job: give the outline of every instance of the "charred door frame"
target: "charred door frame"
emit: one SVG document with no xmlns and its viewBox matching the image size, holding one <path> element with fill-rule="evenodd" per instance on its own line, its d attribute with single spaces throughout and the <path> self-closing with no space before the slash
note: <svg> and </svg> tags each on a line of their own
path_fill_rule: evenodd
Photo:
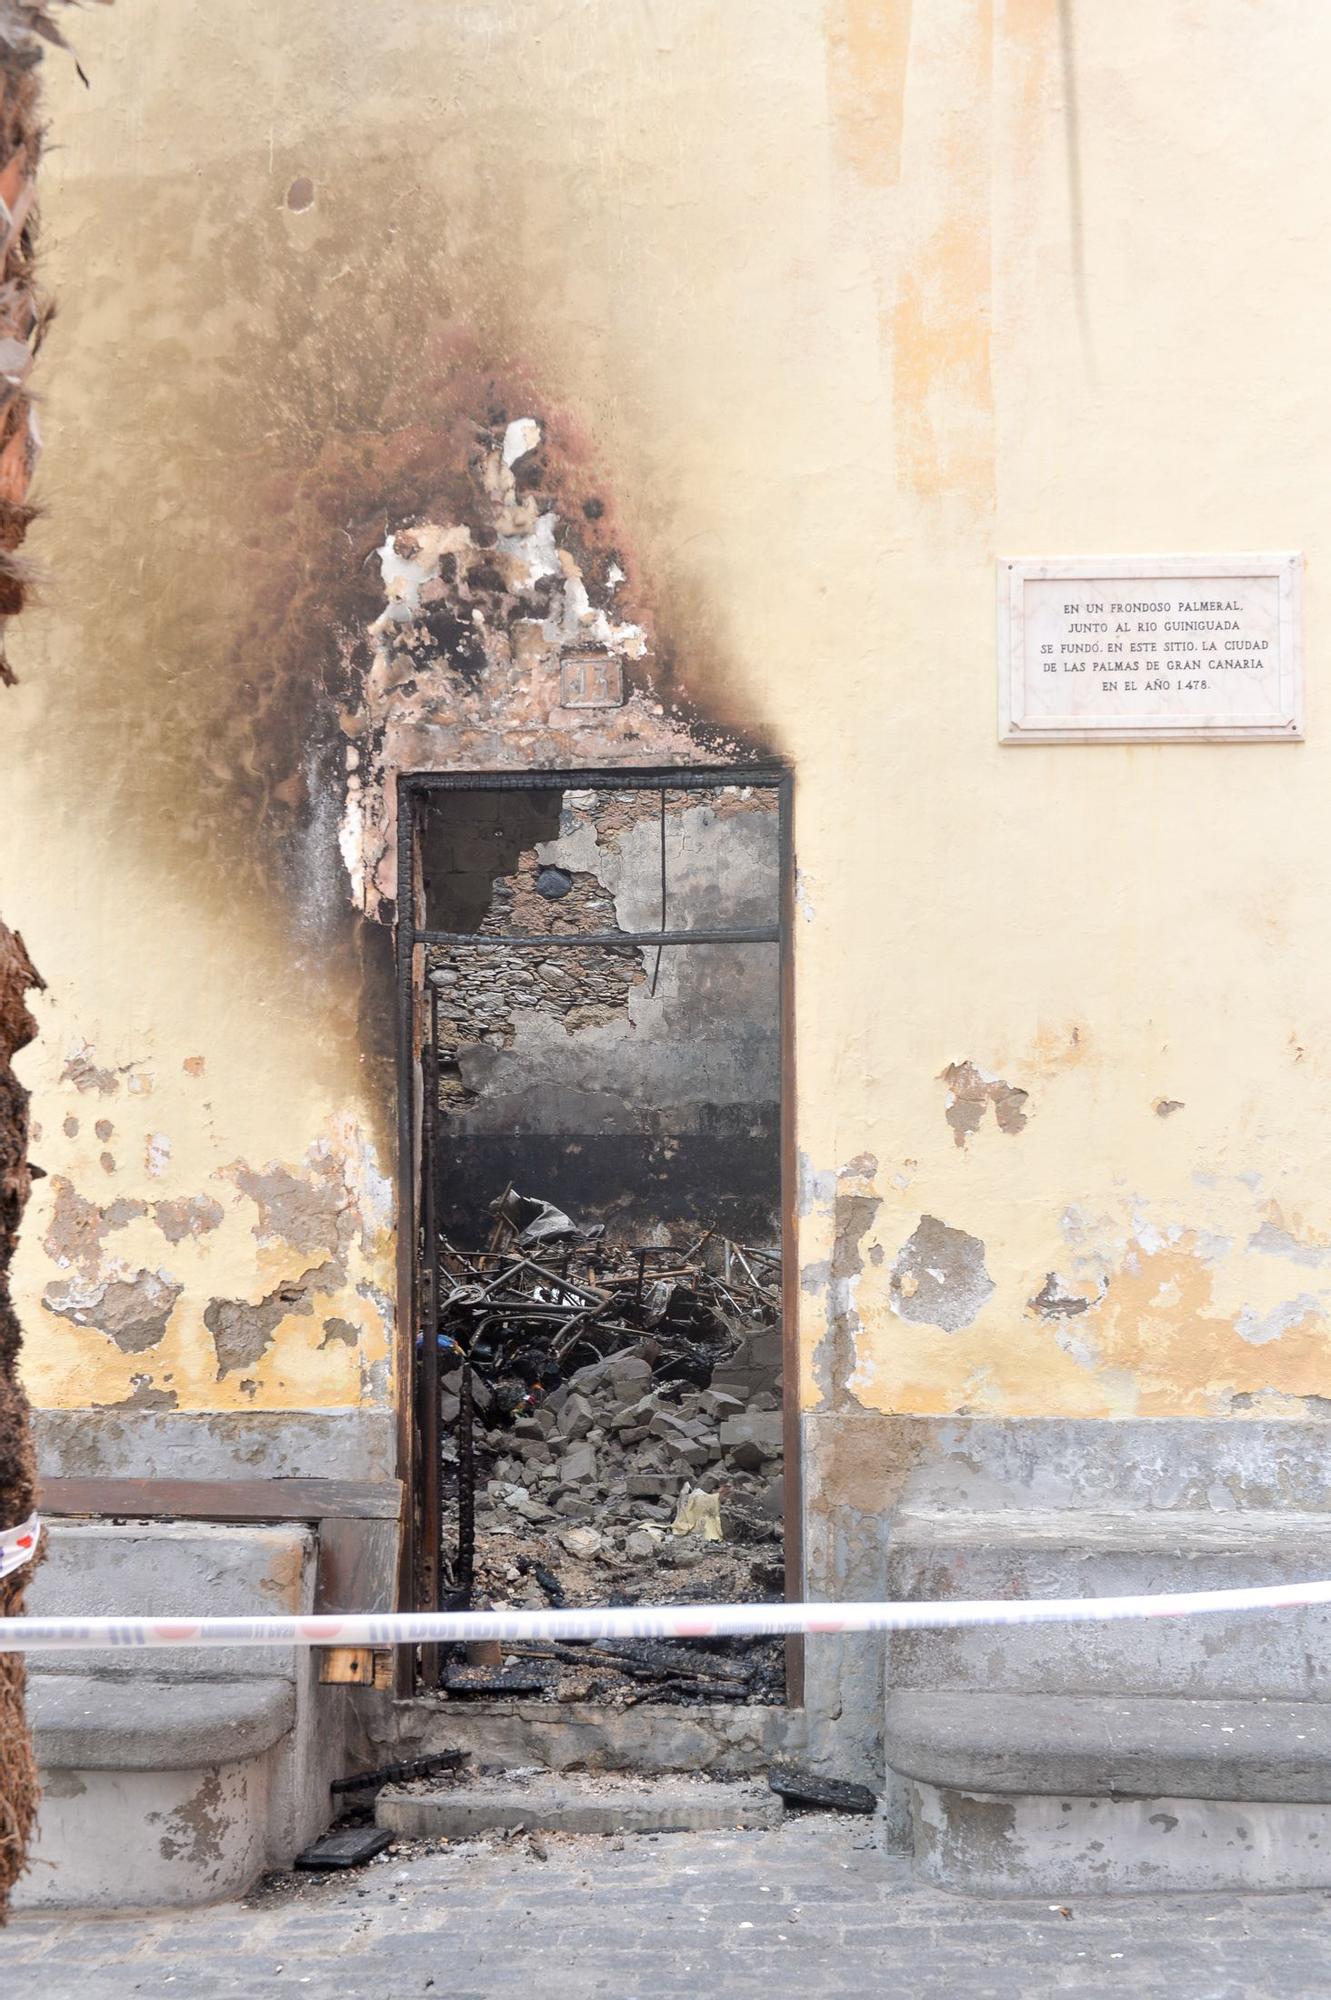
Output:
<svg viewBox="0 0 1331 2000">
<path fill-rule="evenodd" d="M 420 870 L 419 808 L 433 796 L 447 791 L 699 790 L 738 783 L 777 792 L 779 891 L 775 932 L 779 961 L 780 1122 L 780 1211 L 782 1220 L 784 1557 L 786 1600 L 798 1601 L 803 1595 L 803 1501 L 798 1398 L 799 1376 L 793 997 L 793 908 L 792 771 L 782 764 L 669 767 L 665 766 L 527 771 L 459 771 L 401 774 L 397 778 L 398 1182 L 398 1325 L 397 1358 L 398 1471 L 403 1484 L 403 1517 L 397 1603 L 411 1609 L 416 1569 L 416 1334 L 421 1308 L 422 1061 L 425 948 L 452 939 L 425 926 Z M 794 1638 L 787 1645 L 787 1706 L 800 1706 L 803 1699 L 803 1646 Z M 432 1408 L 438 1408 L 437 1343 L 428 1340 L 422 1347 L 422 1386 Z M 396 1649 L 398 1696 L 412 1694 L 416 1680 L 411 1648 Z M 665 944 L 686 942 L 685 933 L 659 931 L 615 936 L 615 943 Z M 441 1578 L 436 1557 L 431 1593 L 437 1609 Z M 438 1480 L 438 1451 L 432 1452 L 434 1481 Z M 760 940 L 734 932 L 734 942 Z"/>
</svg>

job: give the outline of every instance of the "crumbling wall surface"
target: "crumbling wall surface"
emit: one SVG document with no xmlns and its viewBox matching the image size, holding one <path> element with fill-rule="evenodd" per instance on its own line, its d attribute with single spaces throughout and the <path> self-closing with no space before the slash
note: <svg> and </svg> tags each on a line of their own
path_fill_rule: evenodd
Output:
<svg viewBox="0 0 1331 2000">
<path fill-rule="evenodd" d="M 613 1239 L 678 1241 L 714 1229 L 734 1239 L 770 1244 L 778 1241 L 780 1198 L 780 992 L 776 945 L 678 946 L 619 950 L 561 945 L 550 950 L 438 947 L 429 954 L 443 1052 L 441 1225 L 454 1241 L 481 1242 L 490 1225 L 485 1207 L 510 1183 L 549 1199 L 583 1221 L 605 1221 Z M 476 935 L 530 934 L 555 937 L 653 930 L 663 921 L 673 930 L 774 926 L 781 908 L 776 792 L 739 784 L 666 795 L 610 791 L 565 793 L 558 821 L 495 880 Z M 458 929 L 469 878 L 453 898 L 437 895 L 444 928 Z M 451 796 L 439 801 L 439 846 L 448 850 Z"/>
</svg>

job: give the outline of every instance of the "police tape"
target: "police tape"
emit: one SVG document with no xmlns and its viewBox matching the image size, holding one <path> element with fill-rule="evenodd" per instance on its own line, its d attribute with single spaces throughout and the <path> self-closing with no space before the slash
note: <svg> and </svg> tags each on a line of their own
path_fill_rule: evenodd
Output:
<svg viewBox="0 0 1331 2000">
<path fill-rule="evenodd" d="M 681 1639 L 870 1633 L 934 1627 L 1112 1621 L 1280 1610 L 1331 1604 L 1331 1581 L 1317 1581 L 1193 1592 L 1063 1599 L 921 1600 L 840 1603 L 734 1604 L 616 1608 L 583 1607 L 285 1616 L 171 1618 L 122 1616 L 0 1619 L 0 1652 L 99 1648 L 295 1646 L 354 1646 L 376 1648 L 398 1645 L 624 1639 Z"/>
<path fill-rule="evenodd" d="M 13 1528 L 0 1531 L 0 1580 L 33 1558 L 40 1535 L 40 1520 L 35 1510 L 24 1522 Z"/>
</svg>

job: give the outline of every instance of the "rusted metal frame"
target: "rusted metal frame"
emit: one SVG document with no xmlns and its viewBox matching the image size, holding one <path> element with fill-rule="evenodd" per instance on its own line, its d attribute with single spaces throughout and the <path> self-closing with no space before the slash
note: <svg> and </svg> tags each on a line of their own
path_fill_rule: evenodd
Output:
<svg viewBox="0 0 1331 2000">
<path fill-rule="evenodd" d="M 410 782 L 420 792 L 456 790 L 568 791 L 573 790 L 616 791 L 668 789 L 674 791 L 710 790 L 720 786 L 746 785 L 758 789 L 779 789 L 787 778 L 786 767 L 767 764 L 750 766 L 633 767 L 624 769 L 586 768 L 535 771 L 455 771 L 414 774 Z"/>
<path fill-rule="evenodd" d="M 416 1388 L 415 1335 L 418 1322 L 417 1297 L 416 1185 L 418 1165 L 415 1142 L 416 1074 L 414 968 L 416 941 L 415 876 L 415 789 L 407 778 L 398 776 L 396 797 L 397 819 L 396 950 L 397 1002 L 397 1195 L 398 1211 L 397 1254 L 397 1467 L 404 1493 L 396 1600 L 402 1608 L 415 1608 L 416 1506 Z M 413 1649 L 395 1648 L 395 1692 L 400 1699 L 414 1692 L 416 1671 Z"/>
<path fill-rule="evenodd" d="M 780 1172 L 781 1176 L 782 1373 L 785 1596 L 788 1602 L 803 1602 L 805 1585 L 802 1437 L 800 1418 L 799 1268 L 798 1255 L 798 1173 L 794 1017 L 794 904 L 793 775 L 788 769 L 781 774 L 778 793 L 779 919 Z M 804 1706 L 805 1652 L 802 1635 L 790 1635 L 785 1648 L 787 1707 Z"/>
<path fill-rule="evenodd" d="M 798 1412 L 798 1275 L 794 1229 L 796 1189 L 792 1019 L 793 852 L 791 832 L 791 780 L 788 768 L 727 766 L 653 769 L 422 773 L 399 783 L 399 885 L 403 879 L 404 847 L 411 862 L 406 878 L 414 886 L 414 811 L 404 832 L 403 795 L 458 790 L 658 790 L 696 791 L 739 784 L 778 791 L 778 843 L 781 905 L 778 925 L 729 931 L 485 936 L 432 931 L 416 926 L 414 900 L 410 902 L 410 939 L 405 945 L 399 929 L 400 1022 L 407 1086 L 400 1096 L 399 1131 L 402 1158 L 411 1159 L 411 1103 L 416 1079 L 410 1046 L 415 1004 L 410 984 L 413 950 L 418 947 L 448 946 L 636 948 L 640 946 L 777 943 L 780 955 L 780 996 L 782 1161 L 783 1375 L 786 1587 L 788 1599 L 799 1600 L 803 1577 L 802 1490 Z M 471 1371 L 464 1358 L 459 1433 L 459 1568 L 457 1596 L 471 1597 L 474 1518 Z M 803 1701 L 803 1648 L 797 1637 L 787 1643 L 787 1703 L 797 1707 Z M 416 1256 L 410 1255 L 411 1305 L 409 1353 L 414 1363 Z M 414 1189 L 404 1180 L 404 1219 L 414 1223 Z"/>
<path fill-rule="evenodd" d="M 666 810 L 667 788 L 663 786 L 659 795 L 659 856 L 660 878 L 660 906 L 659 929 L 663 935 L 667 924 L 667 819 Z M 664 945 L 657 943 L 650 985 L 650 996 L 656 995 Z"/>
<path fill-rule="evenodd" d="M 470 1359 L 471 1348 L 482 1333 L 498 1315 L 488 1312 L 473 1321 L 467 1351 L 463 1356 L 457 1426 L 458 1458 L 458 1552 L 454 1567 L 452 1605 L 460 1609 L 470 1608 L 474 1589 L 475 1551 L 475 1491 L 476 1487 L 474 1374 Z"/>
<path fill-rule="evenodd" d="M 580 948 L 585 947 L 623 948 L 660 947 L 668 945 L 739 945 L 780 944 L 780 926 L 761 926 L 741 929 L 669 931 L 642 933 L 579 933 L 575 932 L 504 934 L 456 933 L 423 929 L 417 933 L 417 942 L 428 947 L 479 947 L 483 948 L 534 947 Z"/>
<path fill-rule="evenodd" d="M 421 1198 L 423 1237 L 420 1365 L 417 1372 L 418 1420 L 421 1454 L 421 1526 L 424 1609 L 442 1609 L 442 1529 L 439 1349 L 440 1297 L 435 1188 L 437 1174 L 439 1109 L 438 995 L 430 989 L 430 1032 L 422 1068 L 423 1129 Z M 440 1646 L 436 1643 L 421 1646 L 420 1681 L 427 1690 L 438 1686 L 440 1675 Z"/>
</svg>

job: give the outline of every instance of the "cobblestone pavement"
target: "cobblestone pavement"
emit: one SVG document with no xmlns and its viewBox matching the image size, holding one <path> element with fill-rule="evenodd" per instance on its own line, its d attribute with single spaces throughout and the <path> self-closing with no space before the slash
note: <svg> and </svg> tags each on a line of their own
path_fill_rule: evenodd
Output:
<svg viewBox="0 0 1331 2000">
<path fill-rule="evenodd" d="M 1004 2000 L 1051 1995 L 1171 1996 L 1171 2000 L 1281 2000 L 1331 1995 L 1331 1893 L 1264 1897 L 1173 1895 L 1073 1902 L 964 1900 L 914 1884 L 905 1863 L 878 1850 L 867 1822 L 804 1816 L 775 1831 L 621 1837 L 514 1836 L 396 1850 L 353 1875 L 275 1879 L 245 1903 L 150 1917 L 16 1917 L 0 1936 L 0 1993 L 8 2000 L 121 2000 L 121 1996 L 309 1996 L 309 2000 L 383 2000 L 432 1993 L 440 2000 L 601 2000 L 880 2000 Z"/>
</svg>

